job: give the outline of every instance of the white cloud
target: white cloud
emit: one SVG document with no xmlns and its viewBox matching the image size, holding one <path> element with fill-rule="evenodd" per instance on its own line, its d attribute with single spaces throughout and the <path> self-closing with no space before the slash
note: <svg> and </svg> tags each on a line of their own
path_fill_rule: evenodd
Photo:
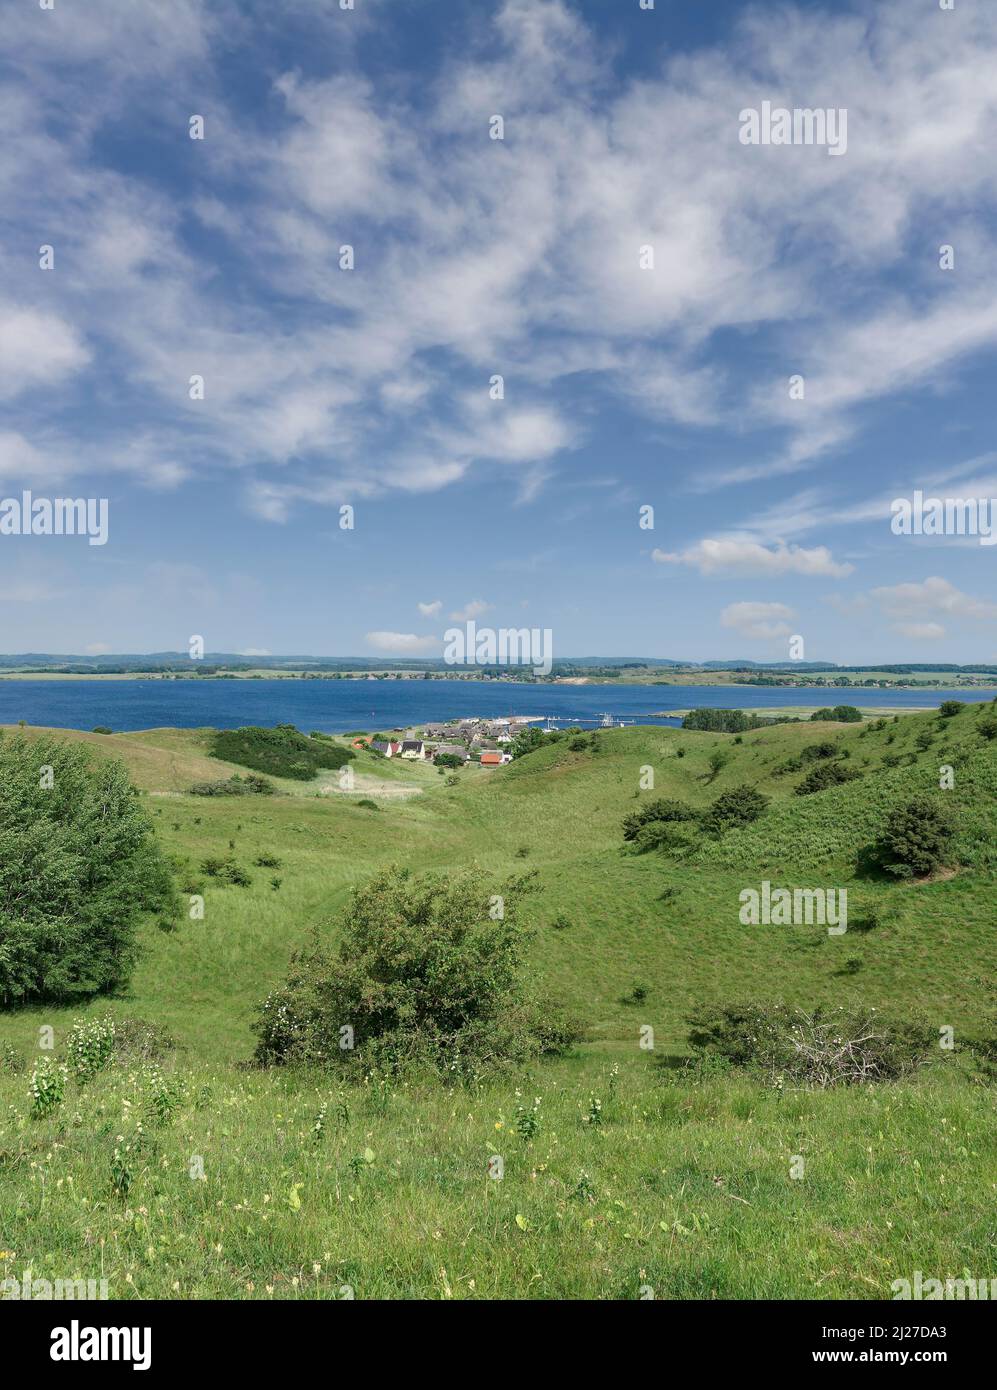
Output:
<svg viewBox="0 0 997 1390">
<path fill-rule="evenodd" d="M 736 630 L 744 637 L 756 640 L 772 641 L 791 635 L 792 630 L 787 621 L 794 616 L 793 610 L 782 603 L 750 602 L 746 601 L 728 605 L 721 613 L 722 626 Z"/>
<path fill-rule="evenodd" d="M 469 602 L 461 609 L 450 613 L 451 621 L 464 622 L 477 618 L 490 609 L 492 605 L 482 600 L 478 599 Z"/>
<path fill-rule="evenodd" d="M 371 647 L 379 651 L 401 655 L 419 653 L 437 649 L 440 644 L 438 639 L 434 637 L 419 636 L 415 634 L 386 631 L 371 631 L 366 634 L 365 641 Z"/>
<path fill-rule="evenodd" d="M 425 617 L 431 617 L 439 615 L 442 610 L 442 601 L 437 600 L 427 603 L 419 602 L 417 605 L 419 613 Z"/>
<path fill-rule="evenodd" d="M 33 387 L 41 385 L 54 386 L 62 379 L 80 370 L 89 360 L 90 354 L 76 330 L 60 316 L 23 307 L 0 303 L 0 398 L 10 399 Z"/>
<path fill-rule="evenodd" d="M 926 616 L 943 615 L 958 619 L 989 620 L 997 619 L 997 604 L 975 598 L 961 591 L 944 578 L 933 576 L 921 582 L 913 582 L 875 588 L 870 592 L 888 618 L 895 620 L 916 621 Z"/>
<path fill-rule="evenodd" d="M 222 0 L 88 0 L 85 23 L 60 23 L 24 6 L 11 10 L 0 188 L 5 217 L 0 272 L 19 289 L 22 336 L 44 354 L 20 351 L 0 380 L 19 408 L 7 427 L 37 449 L 72 378 L 98 360 L 116 402 L 88 447 L 64 438 L 63 469 L 81 469 L 103 456 L 170 485 L 189 467 L 232 470 L 256 514 L 280 522 L 302 503 L 447 487 L 481 468 L 512 470 L 520 497 L 535 497 L 585 436 L 585 414 L 567 394 L 582 376 L 594 409 L 600 392 L 618 396 L 653 421 L 779 431 L 785 442 L 734 469 L 691 470 L 693 487 L 798 471 L 850 438 L 863 405 L 944 378 L 967 355 L 997 344 L 997 297 L 978 292 L 979 276 L 943 277 L 913 232 L 940 206 L 953 207 L 960 265 L 985 268 L 997 254 L 992 218 L 997 192 L 990 134 L 997 122 L 997 6 L 965 6 L 958 20 L 912 18 L 910 0 L 883 0 L 867 20 L 799 6 L 780 24 L 751 6 L 712 48 L 666 54 L 634 76 L 619 75 L 603 36 L 562 0 L 509 0 L 487 13 L 417 93 L 387 73 L 384 91 L 347 69 L 360 19 L 304 0 L 285 0 L 280 17 L 321 56 L 332 38 L 340 65 L 274 73 L 273 96 L 247 118 L 218 54 L 266 50 L 275 21 L 270 7 Z M 735 137 L 741 108 L 798 86 L 800 74 L 851 112 L 848 156 L 836 160 L 813 148 L 744 148 Z M 208 139 L 183 147 L 185 178 L 168 186 L 115 175 L 95 135 L 123 122 L 186 139 L 186 111 L 206 114 Z M 50 226 L 71 226 L 52 273 L 23 277 L 24 252 Z M 739 360 L 721 348 L 744 328 L 760 342 Z M 807 376 L 807 402 L 789 403 L 784 382 L 795 369 Z M 486 123 L 494 110 L 507 111 L 506 141 L 488 141 Z M 207 401 L 189 403 L 185 383 L 194 371 L 206 375 Z M 487 380 L 496 369 L 506 375 L 506 401 L 487 401 Z M 357 246 L 357 271 L 338 270 L 344 240 Z M 195 220 L 211 233 L 193 254 L 187 231 Z M 638 247 L 654 246 L 655 270 L 639 269 Z M 847 267 L 848 297 L 827 292 Z M 132 434 L 151 434 L 145 449 L 128 451 Z M 57 276 L 58 315 L 45 297 Z"/>
<path fill-rule="evenodd" d="M 779 544 L 771 549 L 753 541 L 732 539 L 703 539 L 681 553 L 668 553 L 656 548 L 652 553 L 654 562 L 693 566 L 703 575 L 732 574 L 773 576 L 788 574 L 840 578 L 853 573 L 854 565 L 835 562 L 829 550 L 822 546 L 807 549 L 794 545 Z"/>
</svg>

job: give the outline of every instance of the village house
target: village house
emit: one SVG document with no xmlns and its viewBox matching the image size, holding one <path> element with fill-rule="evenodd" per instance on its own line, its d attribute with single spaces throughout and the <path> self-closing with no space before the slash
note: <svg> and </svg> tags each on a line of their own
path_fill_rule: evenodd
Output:
<svg viewBox="0 0 997 1390">
<path fill-rule="evenodd" d="M 397 756 L 401 749 L 401 742 L 392 741 L 375 740 L 370 743 L 370 748 L 386 757 Z"/>
<path fill-rule="evenodd" d="M 401 742 L 400 749 L 400 756 L 404 759 L 422 759 L 425 755 L 425 745 L 422 740 L 414 739 L 411 740 L 407 739 Z"/>
<path fill-rule="evenodd" d="M 511 755 L 498 751 L 486 751 L 481 754 L 480 760 L 481 766 L 495 767 L 511 761 Z"/>
</svg>

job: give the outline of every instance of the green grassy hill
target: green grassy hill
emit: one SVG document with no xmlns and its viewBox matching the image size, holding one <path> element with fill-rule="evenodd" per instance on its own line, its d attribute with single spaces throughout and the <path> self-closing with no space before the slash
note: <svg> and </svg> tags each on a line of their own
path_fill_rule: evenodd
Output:
<svg viewBox="0 0 997 1390">
<path fill-rule="evenodd" d="M 784 999 L 802 1004 L 866 1002 L 893 1011 L 917 1007 L 964 1043 L 982 1031 L 994 1003 L 994 918 L 997 746 L 979 732 L 990 706 L 974 705 L 945 720 L 935 712 L 858 725 L 786 724 L 733 737 L 652 727 L 600 731 L 575 752 L 563 740 L 501 769 L 464 768 L 453 788 L 434 769 L 358 754 L 355 792 L 341 793 L 334 773 L 280 786 L 278 798 L 186 796 L 187 786 L 241 771 L 207 756 L 207 730 L 63 735 L 125 760 L 184 889 L 204 893 L 205 917 L 168 932 L 148 921 L 128 996 L 95 1003 L 89 1013 L 141 1018 L 167 1028 L 181 1046 L 173 1065 L 187 1084 L 175 1117 L 137 1158 L 127 1203 L 113 1196 L 108 1177 L 117 1136 L 131 1131 L 148 1083 L 140 1068 L 112 1070 L 46 1120 L 28 1119 L 27 1074 L 0 1076 L 1 1246 L 21 1265 L 92 1271 L 94 1241 L 107 1241 L 115 1296 L 334 1297 L 343 1283 L 365 1296 L 635 1297 L 642 1281 L 666 1296 L 882 1297 L 908 1271 L 991 1273 L 994 1090 L 971 1084 L 958 1049 L 917 1081 L 858 1092 L 785 1097 L 749 1081 L 677 1082 L 667 1063 L 685 1050 L 686 1016 L 695 1000 Z M 574 1057 L 476 1091 L 346 1089 L 322 1074 L 239 1072 L 252 1050 L 254 1011 L 315 923 L 332 937 L 351 886 L 387 863 L 441 871 L 476 865 L 487 879 L 535 868 L 543 891 L 528 900 L 532 983 L 565 999 L 583 1019 L 587 1038 Z M 865 855 L 894 804 L 938 782 L 942 764 L 955 769 L 948 801 L 958 821 L 957 862 L 930 882 L 898 883 L 868 868 Z M 620 822 L 646 799 L 669 796 L 699 807 L 744 782 L 772 798 L 761 820 L 713 841 L 701 836 L 682 855 L 626 850 Z M 816 927 L 741 926 L 738 894 L 766 878 L 776 886 L 848 889 L 850 930 L 840 937 Z M 78 1011 L 45 1005 L 0 1015 L 0 1040 L 35 1058 L 39 1027 L 53 1026 L 60 1044 Z M 795 796 L 805 748 L 832 738 L 858 779 L 812 796 Z M 534 1142 L 514 1134 L 517 1092 L 543 1095 L 544 1125 Z M 231 856 L 253 876 L 249 887 L 221 886 L 198 869 L 209 855 Z M 810 1184 L 789 1180 L 789 1159 L 802 1152 L 814 1158 Z M 503 1182 L 486 1178 L 489 1153 L 509 1155 Z M 205 1183 L 186 1176 L 191 1154 L 209 1155 Z M 592 1095 L 605 1102 L 605 1123 L 585 1123 Z M 655 1053 L 639 1050 L 639 1028 L 655 1027 Z M 329 1107 L 320 1144 L 309 1136 L 323 1104 Z M 708 759 L 721 749 L 730 759 L 714 778 Z"/>
</svg>

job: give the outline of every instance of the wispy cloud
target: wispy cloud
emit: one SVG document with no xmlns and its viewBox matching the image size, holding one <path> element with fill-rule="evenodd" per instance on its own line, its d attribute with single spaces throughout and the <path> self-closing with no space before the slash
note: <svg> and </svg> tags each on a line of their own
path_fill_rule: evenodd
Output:
<svg viewBox="0 0 997 1390">
<path fill-rule="evenodd" d="M 794 545 L 764 546 L 756 542 L 731 539 L 704 539 L 681 553 L 668 553 L 656 548 L 651 554 L 656 563 L 692 566 L 706 576 L 722 574 L 771 576 L 788 575 L 842 578 L 853 572 L 854 565 L 834 561 L 831 552 L 823 546 L 808 549 Z"/>
</svg>

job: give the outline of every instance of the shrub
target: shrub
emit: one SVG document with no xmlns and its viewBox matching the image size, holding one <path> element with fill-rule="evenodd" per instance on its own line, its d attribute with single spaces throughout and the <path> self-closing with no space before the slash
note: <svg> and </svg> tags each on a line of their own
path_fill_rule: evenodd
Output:
<svg viewBox="0 0 997 1390">
<path fill-rule="evenodd" d="M 980 721 L 977 727 L 980 735 L 989 742 L 997 737 L 997 719 L 990 717 L 986 717 Z"/>
<path fill-rule="evenodd" d="M 106 735 L 110 735 L 114 732 L 112 729 L 106 726 L 94 726 L 92 732 L 96 734 Z"/>
<path fill-rule="evenodd" d="M 252 881 L 251 876 L 229 855 L 225 858 L 211 857 L 204 859 L 200 866 L 201 872 L 210 877 L 232 885 L 245 887 L 250 885 Z"/>
<path fill-rule="evenodd" d="M 836 757 L 839 751 L 838 744 L 830 740 L 821 740 L 806 747 L 801 751 L 800 757 L 803 762 L 819 761 Z"/>
<path fill-rule="evenodd" d="M 463 767 L 464 760 L 455 754 L 445 753 L 437 753 L 433 759 L 433 765 L 442 768 L 452 768 L 459 769 Z"/>
<path fill-rule="evenodd" d="M 532 886 L 529 879 L 512 880 L 502 890 L 504 909 L 501 921 L 489 917 L 490 895 L 477 873 L 416 878 L 404 870 L 388 869 L 356 888 L 347 909 L 338 945 L 334 948 L 316 938 L 293 958 L 286 985 L 270 995 L 261 1008 L 256 1058 L 263 1065 L 307 1061 L 352 1067 L 399 1066 L 407 1060 L 424 1060 L 445 1072 L 482 1071 L 524 1061 L 546 1051 L 561 1051 L 578 1031 L 562 1016 L 557 1021 L 548 1000 L 538 1005 L 527 999 L 524 982 L 525 933 L 518 924 L 517 902 Z M 343 1028 L 351 1027 L 353 1047 L 342 1047 Z"/>
<path fill-rule="evenodd" d="M 162 1026 L 137 1017 L 127 1017 L 115 1020 L 114 1057 L 117 1062 L 125 1063 L 133 1061 L 156 1061 L 175 1051 L 177 1044 L 171 1034 Z"/>
<path fill-rule="evenodd" d="M 729 760 L 728 755 L 722 751 L 718 750 L 710 754 L 708 761 L 709 773 L 709 780 L 714 781 Z"/>
<path fill-rule="evenodd" d="M 278 789 L 267 779 L 261 776 L 252 774 L 242 777 L 237 774 L 231 778 L 197 783 L 189 788 L 189 794 L 201 796 L 239 796 L 252 794 L 270 796 L 278 794 Z"/>
<path fill-rule="evenodd" d="M 878 849 L 878 860 L 888 872 L 900 877 L 919 877 L 932 873 L 944 864 L 952 843 L 953 829 L 948 813 L 937 801 L 925 796 L 915 798 L 894 809 L 888 818 Z"/>
<path fill-rule="evenodd" d="M 858 777 L 859 773 L 844 767 L 839 762 L 825 762 L 815 765 L 803 780 L 795 787 L 795 794 L 799 796 L 809 795 L 836 786 L 841 785 Z"/>
<path fill-rule="evenodd" d="M 863 719 L 861 712 L 857 707 L 850 705 L 838 705 L 832 708 L 821 708 L 812 713 L 810 717 L 811 721 L 846 722 L 859 722 Z M 880 726 L 884 725 L 886 721 L 881 721 Z"/>
<path fill-rule="evenodd" d="M 667 821 L 652 821 L 641 827 L 632 843 L 634 852 L 638 854 L 647 853 L 656 850 L 668 850 L 684 848 L 690 843 L 688 828 L 682 823 Z"/>
<path fill-rule="evenodd" d="M 260 867 L 276 869 L 282 867 L 282 863 L 278 856 L 271 854 L 260 854 L 254 861 L 255 866 Z"/>
<path fill-rule="evenodd" d="M 697 820 L 697 814 L 692 808 L 677 800 L 665 798 L 659 798 L 647 803 L 626 817 L 623 823 L 623 836 L 625 841 L 632 841 L 636 839 L 640 830 L 650 822 L 681 822 Z"/>
<path fill-rule="evenodd" d="M 759 818 L 766 809 L 769 799 L 750 785 L 742 784 L 723 793 L 715 800 L 703 818 L 703 826 L 708 833 L 717 835 L 750 823 Z"/>
<path fill-rule="evenodd" d="M 356 803 L 357 806 L 368 810 L 379 811 L 380 808 L 375 801 L 369 798 L 361 798 Z"/>
<path fill-rule="evenodd" d="M 18 1074 L 24 1071 L 26 1064 L 24 1056 L 10 1042 L 3 1041 L 0 1045 L 0 1074 Z"/>
<path fill-rule="evenodd" d="M 700 1006 L 690 1017 L 689 1042 L 700 1057 L 719 1057 L 731 1065 L 758 1071 L 774 1080 L 785 1079 L 794 1084 L 819 1088 L 899 1079 L 925 1064 L 937 1046 L 937 1031 L 930 1023 L 914 1018 L 889 1020 L 871 1008 L 802 1009 L 779 1002 Z"/>
<path fill-rule="evenodd" d="M 965 702 L 954 700 L 945 700 L 939 706 L 939 712 L 940 716 L 947 719 L 957 715 L 966 707 Z"/>
<path fill-rule="evenodd" d="M 176 911 L 176 899 L 169 869 L 152 836 L 152 828 L 122 765 L 114 759 L 94 763 L 86 746 L 47 738 L 0 737 L 0 1000 L 7 1004 L 35 999 L 78 999 L 112 990 L 127 980 L 135 955 L 135 934 L 141 911 Z"/>
<path fill-rule="evenodd" d="M 310 738 L 289 724 L 279 724 L 273 729 L 251 726 L 230 730 L 215 731 L 211 738 L 210 753 L 215 758 L 248 767 L 258 772 L 294 780 L 311 780 L 321 769 L 339 769 L 354 758 L 354 752 L 322 738 Z"/>
</svg>

